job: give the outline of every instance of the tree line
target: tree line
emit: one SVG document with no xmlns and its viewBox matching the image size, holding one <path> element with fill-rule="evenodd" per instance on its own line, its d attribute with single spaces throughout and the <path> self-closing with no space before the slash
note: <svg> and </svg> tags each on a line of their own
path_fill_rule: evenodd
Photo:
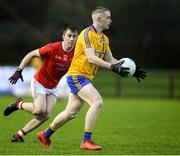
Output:
<svg viewBox="0 0 180 156">
<path fill-rule="evenodd" d="M 62 35 L 61 32 L 62 28 L 67 22 L 76 25 L 81 30 L 91 24 L 91 11 L 95 6 L 99 5 L 108 7 L 111 11 L 112 15 L 112 23 L 110 29 L 104 32 L 106 33 L 110 40 L 111 49 L 116 58 L 129 57 L 133 59 L 146 68 L 171 69 L 180 69 L 179 59 L 180 55 L 179 51 L 180 49 L 179 45 L 180 39 L 180 0 L 110 0 L 98 0 L 94 1 L 90 0 L 42 0 L 33 0 L 29 1 L 23 0 L 0 0 L 0 48 L 1 50 L 0 65 L 17 65 L 24 55 L 30 51 L 39 47 L 40 47 L 49 42 L 54 42 L 60 40 Z"/>
</svg>

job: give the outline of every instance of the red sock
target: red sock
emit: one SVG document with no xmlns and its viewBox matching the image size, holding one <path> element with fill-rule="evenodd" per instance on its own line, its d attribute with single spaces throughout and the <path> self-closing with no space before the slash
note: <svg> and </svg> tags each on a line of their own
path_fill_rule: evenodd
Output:
<svg viewBox="0 0 180 156">
<path fill-rule="evenodd" d="M 16 135 L 20 137 L 21 136 L 23 136 L 27 134 L 27 132 L 26 132 L 22 129 L 18 131 Z"/>
<path fill-rule="evenodd" d="M 16 101 L 16 106 L 18 109 L 22 109 L 22 107 L 23 101 L 18 101 L 17 103 Z"/>
</svg>

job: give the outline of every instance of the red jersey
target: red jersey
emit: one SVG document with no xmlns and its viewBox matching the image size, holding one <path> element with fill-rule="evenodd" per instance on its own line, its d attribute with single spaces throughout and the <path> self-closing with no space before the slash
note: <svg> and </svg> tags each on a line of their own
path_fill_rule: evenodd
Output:
<svg viewBox="0 0 180 156">
<path fill-rule="evenodd" d="M 56 87 L 61 78 L 64 76 L 68 69 L 72 60 L 74 53 L 74 49 L 68 52 L 64 51 L 62 46 L 62 42 L 54 42 L 56 43 L 51 43 L 44 46 L 44 47 L 37 49 L 39 50 L 39 54 L 43 59 L 43 63 L 41 67 L 36 73 L 34 76 L 35 80 L 42 84 L 45 88 L 51 89 L 55 87 Z"/>
</svg>

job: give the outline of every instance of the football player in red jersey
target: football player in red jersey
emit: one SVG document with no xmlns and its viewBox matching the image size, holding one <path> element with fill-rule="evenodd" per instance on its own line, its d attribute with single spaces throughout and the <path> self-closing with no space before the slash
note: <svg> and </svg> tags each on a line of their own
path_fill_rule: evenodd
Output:
<svg viewBox="0 0 180 156">
<path fill-rule="evenodd" d="M 32 51 L 27 54 L 22 60 L 19 66 L 13 75 L 9 79 L 10 83 L 15 84 L 19 78 L 23 81 L 22 72 L 26 65 L 30 62 L 33 57 L 42 57 L 43 61 L 42 65 L 39 70 L 35 73 L 34 77 L 31 82 L 31 86 L 33 101 L 32 103 L 24 102 L 23 99 L 19 98 L 13 103 L 7 106 L 4 111 L 4 115 L 7 116 L 13 112 L 21 109 L 34 115 L 36 117 L 26 124 L 24 128 L 20 129 L 17 133 L 12 136 L 11 141 L 14 142 L 22 142 L 24 141 L 22 136 L 26 135 L 28 133 L 39 126 L 50 117 L 51 114 L 56 103 L 57 99 L 58 90 L 57 85 L 61 78 L 64 76 L 68 69 L 72 60 L 74 53 L 74 49 L 78 35 L 78 31 L 74 26 L 70 25 L 66 25 L 66 27 L 64 28 L 62 36 L 63 40 L 58 42 L 48 44 L 41 48 Z"/>
</svg>

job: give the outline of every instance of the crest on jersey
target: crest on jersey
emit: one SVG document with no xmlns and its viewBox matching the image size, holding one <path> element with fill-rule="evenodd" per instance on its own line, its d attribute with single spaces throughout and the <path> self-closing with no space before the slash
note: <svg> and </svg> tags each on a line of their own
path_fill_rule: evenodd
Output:
<svg viewBox="0 0 180 156">
<path fill-rule="evenodd" d="M 100 38 L 100 43 L 104 43 L 103 44 L 105 43 L 105 38 L 103 37 Z"/>
<path fill-rule="evenodd" d="M 61 60 L 61 56 L 57 55 L 55 55 L 55 58 L 59 60 Z"/>
<path fill-rule="evenodd" d="M 63 61 L 67 61 L 68 55 L 64 55 L 63 57 Z"/>
</svg>

